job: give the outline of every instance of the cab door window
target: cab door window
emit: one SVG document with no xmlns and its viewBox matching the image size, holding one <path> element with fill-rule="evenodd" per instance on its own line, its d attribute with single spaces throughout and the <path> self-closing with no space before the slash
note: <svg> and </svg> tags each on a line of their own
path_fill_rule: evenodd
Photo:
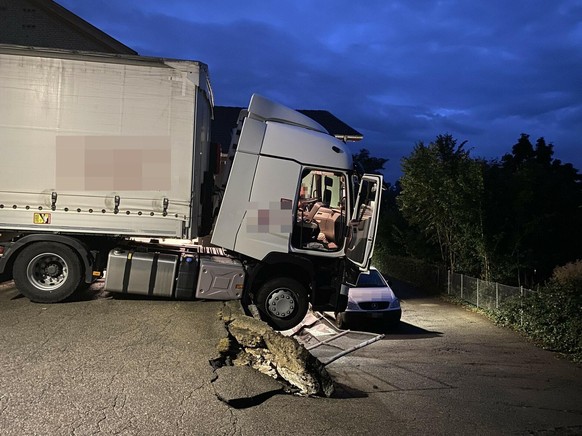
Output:
<svg viewBox="0 0 582 436">
<path fill-rule="evenodd" d="M 373 175 L 365 174 L 360 182 L 359 190 L 351 220 L 348 227 L 349 228 L 348 241 L 346 251 L 347 258 L 362 270 L 367 270 L 373 251 L 377 226 L 379 209 L 381 198 L 383 177 L 379 175 Z"/>
</svg>

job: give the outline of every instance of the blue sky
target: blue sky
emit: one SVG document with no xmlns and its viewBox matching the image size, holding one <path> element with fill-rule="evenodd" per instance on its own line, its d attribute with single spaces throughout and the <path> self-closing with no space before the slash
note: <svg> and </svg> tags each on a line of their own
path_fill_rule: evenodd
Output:
<svg viewBox="0 0 582 436">
<path fill-rule="evenodd" d="M 388 158 L 385 175 L 392 183 L 400 174 L 400 159 L 409 155 L 417 141 L 430 142 L 439 134 L 450 133 L 460 142 L 466 140 L 472 156 L 493 159 L 511 151 L 521 133 L 528 133 L 533 144 L 539 136 L 554 144 L 555 157 L 582 170 L 582 0 L 503 0 L 474 1 L 460 0 L 370 0 L 359 2 L 352 0 L 235 1 L 229 0 L 56 0 L 62 5 L 143 55 L 199 60 L 208 64 L 217 105 L 246 106 L 252 93 L 256 92 L 294 108 L 328 110 L 365 135 L 364 141 L 350 145 L 353 151 L 366 147 L 376 156 Z"/>
</svg>

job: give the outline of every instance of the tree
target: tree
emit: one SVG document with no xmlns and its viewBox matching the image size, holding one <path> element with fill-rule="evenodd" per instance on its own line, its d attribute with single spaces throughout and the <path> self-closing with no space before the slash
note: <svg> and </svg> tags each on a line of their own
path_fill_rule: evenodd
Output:
<svg viewBox="0 0 582 436">
<path fill-rule="evenodd" d="M 352 155 L 354 166 L 357 172 L 361 174 L 367 173 L 368 174 L 375 174 L 382 175 L 382 171 L 384 171 L 384 165 L 388 162 L 388 158 L 383 158 L 370 156 L 370 150 L 363 148 L 357 153 Z M 384 181 L 383 187 L 385 191 L 382 196 L 382 202 L 380 212 L 383 216 L 391 206 L 390 202 L 390 198 L 394 199 L 394 187 L 388 182 Z M 388 196 L 385 194 L 392 194 Z"/>
<path fill-rule="evenodd" d="M 383 190 L 375 252 L 377 257 L 380 252 L 384 255 L 394 255 L 420 257 L 420 258 L 434 260 L 434 244 L 426 244 L 426 240 L 420 237 L 416 228 L 412 228 L 402 215 L 397 205 L 396 199 L 401 190 L 399 180 L 393 185 L 385 181 Z M 368 149 L 363 148 L 357 153 L 352 155 L 356 167 L 360 173 L 381 174 L 388 159 L 371 156 Z"/>
<path fill-rule="evenodd" d="M 388 162 L 388 158 L 382 158 L 370 156 L 370 152 L 367 148 L 363 148 L 357 153 L 352 155 L 354 163 L 357 167 L 360 167 L 363 173 L 376 174 L 381 174 L 384 169 L 384 165 Z"/>
<path fill-rule="evenodd" d="M 542 136 L 533 147 L 527 134 L 521 134 L 511 153 L 503 156 L 500 162 L 492 162 L 485 171 L 485 181 L 488 205 L 487 210 L 486 229 L 491 245 L 496 267 L 495 275 L 498 279 L 531 286 L 549 277 L 553 268 L 579 258 L 582 253 L 582 179 L 572 164 L 565 164 L 553 158 L 553 144 L 547 144 Z"/>
<path fill-rule="evenodd" d="M 405 218 L 411 223 L 417 225 L 426 236 L 437 243 L 440 248 L 442 260 L 447 263 L 450 269 L 482 274 L 486 279 L 489 274 L 489 258 L 486 250 L 483 229 L 483 213 L 482 206 L 483 188 L 482 163 L 470 158 L 468 151 L 464 149 L 465 141 L 458 146 L 456 140 L 449 134 L 437 136 L 436 140 L 427 146 L 420 142 L 415 146 L 411 155 L 402 161 L 403 175 L 401 179 L 402 192 L 398 197 L 398 204 Z"/>
</svg>

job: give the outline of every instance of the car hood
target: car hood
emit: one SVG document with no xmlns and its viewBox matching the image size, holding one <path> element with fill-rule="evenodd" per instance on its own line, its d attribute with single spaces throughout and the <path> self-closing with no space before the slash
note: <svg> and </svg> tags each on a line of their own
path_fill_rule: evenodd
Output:
<svg viewBox="0 0 582 436">
<path fill-rule="evenodd" d="M 349 293 L 349 298 L 355 301 L 364 301 L 368 302 L 379 301 L 393 301 L 396 297 L 394 293 L 391 288 L 387 287 L 358 287 L 356 288 L 350 288 Z"/>
</svg>

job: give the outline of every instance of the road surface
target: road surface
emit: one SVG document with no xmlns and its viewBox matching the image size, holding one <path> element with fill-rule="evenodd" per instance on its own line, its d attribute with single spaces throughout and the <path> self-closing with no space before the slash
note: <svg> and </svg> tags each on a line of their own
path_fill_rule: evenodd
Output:
<svg viewBox="0 0 582 436">
<path fill-rule="evenodd" d="M 212 382 L 214 374 L 208 360 L 216 356 L 215 345 L 225 332 L 216 315 L 221 306 L 221 302 L 181 302 L 114 297 L 99 291 L 88 291 L 71 302 L 52 305 L 30 303 L 8 282 L 0 286 L 0 435 L 78 435 L 101 434 L 145 435 L 276 435 L 477 434 L 481 435 L 518 434 L 529 435 L 582 434 L 582 368 L 539 349 L 512 331 L 497 327 L 480 315 L 434 298 L 418 298 L 411 294 L 403 297 L 403 323 L 395 331 L 388 331 L 384 339 L 327 366 L 339 386 L 334 398 L 308 398 L 277 394 L 251 407 L 233 408 L 217 399 Z"/>
</svg>

